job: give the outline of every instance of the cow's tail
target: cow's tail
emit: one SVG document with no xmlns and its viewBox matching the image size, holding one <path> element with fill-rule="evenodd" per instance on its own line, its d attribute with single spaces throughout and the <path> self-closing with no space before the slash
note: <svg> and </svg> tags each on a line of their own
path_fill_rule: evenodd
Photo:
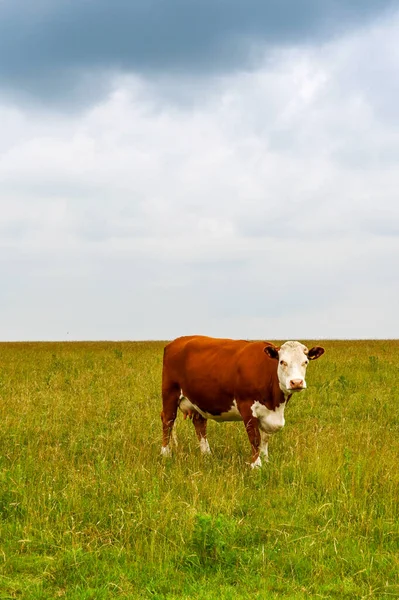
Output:
<svg viewBox="0 0 399 600">
<path fill-rule="evenodd" d="M 170 440 L 175 447 L 178 448 L 178 442 L 176 432 L 176 427 L 175 420 L 177 415 L 177 411 L 179 403 L 180 388 L 176 383 L 173 378 L 170 378 L 168 364 L 168 355 L 176 342 L 171 342 L 164 347 L 163 358 L 162 381 L 163 415 L 168 421 L 168 427 L 171 423 Z"/>
</svg>

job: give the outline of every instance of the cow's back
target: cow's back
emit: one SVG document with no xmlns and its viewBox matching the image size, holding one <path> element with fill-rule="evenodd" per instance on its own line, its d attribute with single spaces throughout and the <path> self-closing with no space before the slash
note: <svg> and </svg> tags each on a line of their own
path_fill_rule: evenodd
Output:
<svg viewBox="0 0 399 600">
<path fill-rule="evenodd" d="M 207 400 L 215 402 L 226 400 L 234 395 L 234 388 L 238 361 L 241 352 L 250 342 L 243 340 L 220 339 L 203 336 L 186 336 L 178 338 L 166 346 L 164 352 L 163 375 L 163 387 L 176 386 L 193 402 L 202 402 Z"/>
</svg>

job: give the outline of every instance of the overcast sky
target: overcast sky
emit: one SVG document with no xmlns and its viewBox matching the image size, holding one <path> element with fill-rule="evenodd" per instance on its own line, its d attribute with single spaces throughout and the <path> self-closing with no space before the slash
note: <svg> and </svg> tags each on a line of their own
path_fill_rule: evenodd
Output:
<svg viewBox="0 0 399 600">
<path fill-rule="evenodd" d="M 399 338 L 399 1 L 367 0 L 71 0 L 0 0 L 0 340 L 167 339 L 190 333 L 262 339 L 349 338 Z"/>
</svg>

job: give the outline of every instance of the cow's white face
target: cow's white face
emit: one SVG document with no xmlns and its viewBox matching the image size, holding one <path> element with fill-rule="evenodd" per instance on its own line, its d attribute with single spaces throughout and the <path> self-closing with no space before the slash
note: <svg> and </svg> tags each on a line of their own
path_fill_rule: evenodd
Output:
<svg viewBox="0 0 399 600">
<path fill-rule="evenodd" d="M 279 348 L 272 346 L 267 346 L 264 350 L 267 355 L 274 359 L 278 360 L 277 374 L 280 388 L 285 395 L 291 394 L 306 389 L 306 371 L 309 360 L 313 360 L 319 358 L 324 352 L 323 348 L 316 346 L 310 350 L 304 345 L 297 341 L 287 341 Z"/>
</svg>

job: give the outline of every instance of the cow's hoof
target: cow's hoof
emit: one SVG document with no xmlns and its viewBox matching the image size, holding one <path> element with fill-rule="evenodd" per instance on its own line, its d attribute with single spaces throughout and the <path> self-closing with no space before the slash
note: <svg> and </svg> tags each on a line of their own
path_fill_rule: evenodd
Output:
<svg viewBox="0 0 399 600">
<path fill-rule="evenodd" d="M 161 448 L 161 455 L 164 457 L 170 457 L 171 455 L 171 450 L 169 446 L 166 446 Z"/>
<path fill-rule="evenodd" d="M 258 457 L 255 461 L 251 463 L 251 468 L 254 469 L 260 468 L 262 465 L 262 463 L 260 457 Z"/>
</svg>

